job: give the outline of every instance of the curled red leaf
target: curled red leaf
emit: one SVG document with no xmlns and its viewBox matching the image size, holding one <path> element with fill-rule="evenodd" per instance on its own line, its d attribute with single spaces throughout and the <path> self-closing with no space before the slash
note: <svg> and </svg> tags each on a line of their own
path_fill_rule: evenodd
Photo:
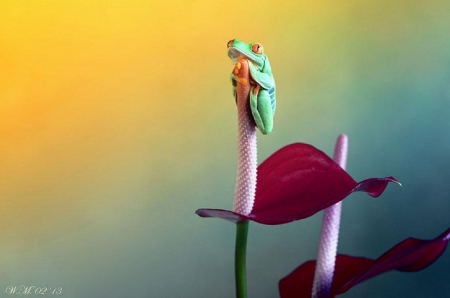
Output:
<svg viewBox="0 0 450 298">
<path fill-rule="evenodd" d="M 450 237 L 450 227 L 444 233 L 432 240 L 422 240 L 414 238 L 409 238 L 397 244 L 375 260 L 361 257 L 356 257 L 345 255 L 338 255 L 336 261 L 336 265 L 330 298 L 334 297 L 347 291 L 357 284 L 381 274 L 393 270 L 397 270 L 407 272 L 422 270 L 437 260 L 444 252 L 448 244 Z M 314 261 L 308 261 L 297 268 L 291 273 L 280 281 L 279 287 L 281 298 L 307 297 L 311 297 L 312 286 L 316 262 Z"/>
<path fill-rule="evenodd" d="M 258 168 L 258 176 L 255 202 L 252 212 L 248 215 L 244 215 L 231 211 L 220 209 L 200 209 L 195 212 L 202 217 L 218 217 L 235 223 L 245 220 L 251 220 L 262 224 L 273 225 L 283 224 L 308 217 L 342 200 L 353 192 L 358 191 L 363 191 L 374 197 L 381 195 L 389 182 L 399 183 L 393 177 L 379 178 L 373 178 L 357 182 L 329 157 L 325 153 L 310 145 L 302 143 L 294 143 L 280 149 L 264 161 Z"/>
</svg>

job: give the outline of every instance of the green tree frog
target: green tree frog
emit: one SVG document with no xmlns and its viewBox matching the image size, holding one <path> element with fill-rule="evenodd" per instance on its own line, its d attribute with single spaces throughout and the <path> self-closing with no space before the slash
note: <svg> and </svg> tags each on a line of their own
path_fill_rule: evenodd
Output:
<svg viewBox="0 0 450 298">
<path fill-rule="evenodd" d="M 250 106 L 253 118 L 258 129 L 264 134 L 269 134 L 273 128 L 273 119 L 276 107 L 275 87 L 275 83 L 268 58 L 264 53 L 262 45 L 255 43 L 248 44 L 237 39 L 233 39 L 228 42 L 228 55 L 234 64 L 238 63 L 238 60 L 243 58 L 249 60 L 250 80 Z M 236 100 L 236 82 L 240 80 L 232 72 L 231 78 L 233 89 L 233 95 Z"/>
</svg>

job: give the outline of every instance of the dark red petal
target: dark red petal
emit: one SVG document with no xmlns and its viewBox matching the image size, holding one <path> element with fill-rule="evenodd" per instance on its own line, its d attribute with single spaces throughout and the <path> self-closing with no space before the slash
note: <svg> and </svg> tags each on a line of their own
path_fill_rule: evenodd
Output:
<svg viewBox="0 0 450 298">
<path fill-rule="evenodd" d="M 244 220 L 248 218 L 244 216 L 234 212 L 228 210 L 218 209 L 206 209 L 202 208 L 204 209 L 197 209 L 196 214 L 200 216 L 205 218 L 209 217 L 225 219 L 226 220 L 235 223 L 237 223 L 243 220 Z"/>
<path fill-rule="evenodd" d="M 279 284 L 280 297 L 283 298 L 311 297 L 312 293 L 313 278 L 315 273 L 316 261 L 307 261 L 297 268 L 290 274 L 281 280 Z M 370 266 L 373 262 L 373 260 L 365 258 L 358 258 L 345 255 L 338 255 L 336 261 L 336 270 L 334 277 L 334 284 L 344 284 L 347 280 L 348 276 L 354 276 L 367 266 Z M 341 268 L 345 268 L 344 274 L 340 274 Z"/>
<path fill-rule="evenodd" d="M 336 267 L 332 290 L 330 298 L 345 292 L 355 285 L 378 275 L 394 269 L 402 271 L 416 271 L 424 269 L 438 259 L 446 249 L 450 236 L 450 228 L 442 234 L 433 240 L 422 240 L 413 238 L 409 238 L 399 243 L 393 247 L 376 260 L 359 257 L 355 257 L 344 255 L 338 255 L 336 261 Z M 302 297 L 310 297 L 315 267 L 315 261 L 308 261 L 300 266 L 286 277 L 281 280 L 279 286 L 281 298 Z"/>
<path fill-rule="evenodd" d="M 396 178 L 391 177 L 388 177 L 384 178 L 375 178 L 369 179 L 359 182 L 357 186 L 354 188 L 352 192 L 359 191 L 363 191 L 369 194 L 370 196 L 375 197 L 379 197 L 384 191 L 387 186 L 388 182 L 392 182 L 400 185 L 402 184 L 395 179 Z"/>
<path fill-rule="evenodd" d="M 196 213 L 203 217 L 218 217 L 234 222 L 247 219 L 260 223 L 270 225 L 283 224 L 308 217 L 342 200 L 354 191 L 364 191 L 375 197 L 380 195 L 384 190 L 389 182 L 397 182 L 393 177 L 368 179 L 358 183 L 327 155 L 309 144 L 295 143 L 282 148 L 273 154 L 258 167 L 258 175 L 255 204 L 251 213 L 247 217 L 230 211 L 217 209 L 199 209 Z"/>
</svg>

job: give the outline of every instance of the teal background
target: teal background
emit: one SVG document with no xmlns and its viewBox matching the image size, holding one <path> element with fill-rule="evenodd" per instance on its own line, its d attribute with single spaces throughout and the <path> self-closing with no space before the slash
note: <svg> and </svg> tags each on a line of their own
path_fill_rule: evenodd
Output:
<svg viewBox="0 0 450 298">
<path fill-rule="evenodd" d="M 295 2 L 251 1 L 243 3 L 194 1 L 153 2 L 145 1 L 105 3 L 87 1 L 76 3 L 28 1 L 22 3 L 5 1 L 1 6 L 0 129 L 0 297 L 7 297 L 6 286 L 28 285 L 63 288 L 63 297 L 234 297 L 233 261 L 235 226 L 217 219 L 201 219 L 193 213 L 200 207 L 232 208 L 236 163 L 236 110 L 229 80 L 232 65 L 226 54 L 226 43 L 231 38 L 261 42 L 271 62 L 277 86 L 277 109 L 273 134 L 258 137 L 259 162 L 284 145 L 294 142 L 307 142 L 331 155 L 337 135 L 345 132 L 350 138 L 347 170 L 356 180 L 393 175 L 403 186 L 390 185 L 379 199 L 355 193 L 344 201 L 338 252 L 375 258 L 406 237 L 434 238 L 449 227 L 450 131 L 450 26 L 448 1 L 387 1 Z M 308 219 L 283 226 L 250 225 L 248 264 L 249 297 L 277 297 L 277 281 L 303 262 L 315 258 L 321 222 L 321 213 Z M 355 287 L 341 297 L 448 297 L 450 257 L 448 250 L 435 264 L 418 273 L 390 272 Z"/>
</svg>

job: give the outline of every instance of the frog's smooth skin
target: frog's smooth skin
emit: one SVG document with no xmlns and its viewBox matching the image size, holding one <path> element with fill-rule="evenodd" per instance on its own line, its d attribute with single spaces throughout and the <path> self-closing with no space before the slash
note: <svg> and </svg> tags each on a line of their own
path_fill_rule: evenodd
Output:
<svg viewBox="0 0 450 298">
<path fill-rule="evenodd" d="M 275 83 L 269 61 L 263 51 L 263 47 L 257 43 L 248 44 L 237 39 L 233 39 L 228 42 L 228 55 L 234 64 L 239 63 L 239 60 L 245 58 L 248 62 L 251 80 L 250 85 L 250 106 L 254 121 L 259 130 L 264 134 L 269 134 L 273 128 L 273 119 L 276 107 L 275 87 Z M 236 86 L 240 79 L 232 72 L 231 78 L 233 89 L 233 95 L 236 100 Z"/>
</svg>

